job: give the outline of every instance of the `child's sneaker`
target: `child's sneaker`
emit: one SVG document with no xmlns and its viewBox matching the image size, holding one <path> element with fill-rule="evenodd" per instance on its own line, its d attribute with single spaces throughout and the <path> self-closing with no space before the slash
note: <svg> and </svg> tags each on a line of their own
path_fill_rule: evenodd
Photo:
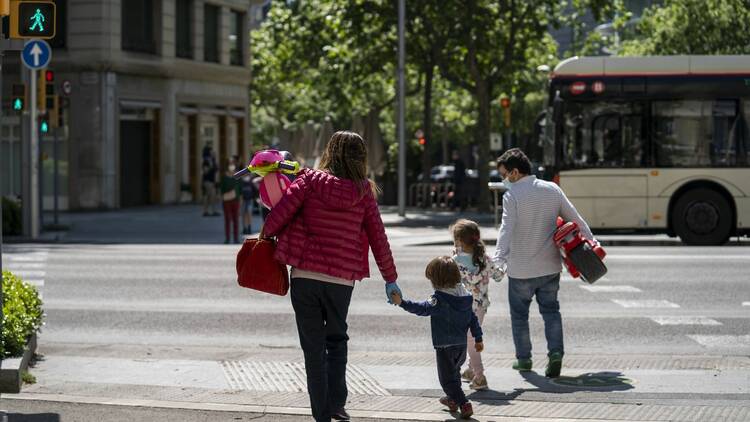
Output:
<svg viewBox="0 0 750 422">
<path fill-rule="evenodd" d="M 530 359 L 519 359 L 514 362 L 512 368 L 520 372 L 526 372 L 531 371 L 532 367 L 532 360 Z"/>
<path fill-rule="evenodd" d="M 460 414 L 462 419 L 469 419 L 473 414 L 473 408 L 471 403 L 467 401 L 467 402 L 460 406 Z"/>
<path fill-rule="evenodd" d="M 560 376 L 563 356 L 562 353 L 554 352 L 549 354 L 548 358 L 548 362 L 545 373 L 545 376 L 549 378 L 556 378 Z"/>
<path fill-rule="evenodd" d="M 446 396 L 445 396 L 441 398 L 440 397 L 439 402 L 448 408 L 450 412 L 455 412 L 458 410 L 458 406 L 456 402 L 452 399 Z"/>
<path fill-rule="evenodd" d="M 467 368 L 462 374 L 462 376 L 463 380 L 470 381 L 472 381 L 474 378 L 474 374 L 471 368 Z"/>
<path fill-rule="evenodd" d="M 484 390 L 488 389 L 488 386 L 486 378 L 483 374 L 479 376 L 475 377 L 471 382 L 469 386 L 471 389 L 476 390 Z"/>
</svg>

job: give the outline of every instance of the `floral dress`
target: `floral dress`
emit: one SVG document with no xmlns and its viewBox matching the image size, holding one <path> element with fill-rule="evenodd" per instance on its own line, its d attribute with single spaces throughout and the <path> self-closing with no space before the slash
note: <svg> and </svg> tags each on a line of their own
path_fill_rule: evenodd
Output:
<svg viewBox="0 0 750 422">
<path fill-rule="evenodd" d="M 486 312 L 490 304 L 488 292 L 489 280 L 492 279 L 499 283 L 506 274 L 500 267 L 495 264 L 489 256 L 485 255 L 484 259 L 486 264 L 484 270 L 480 271 L 478 266 L 474 265 L 471 253 L 454 253 L 454 259 L 458 265 L 462 282 L 467 290 L 471 292 L 473 296 L 473 309 L 475 312 L 479 308 Z"/>
</svg>

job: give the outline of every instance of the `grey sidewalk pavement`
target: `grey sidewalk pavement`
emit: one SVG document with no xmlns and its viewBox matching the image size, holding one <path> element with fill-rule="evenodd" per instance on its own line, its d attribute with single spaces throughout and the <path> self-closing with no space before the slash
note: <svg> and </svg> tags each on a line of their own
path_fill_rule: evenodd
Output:
<svg viewBox="0 0 750 422">
<path fill-rule="evenodd" d="M 750 358 L 745 356 L 710 356 L 650 355 L 628 356 L 606 355 L 574 356 L 568 359 L 561 380 L 551 381 L 535 372 L 520 374 L 510 369 L 512 355 L 486 354 L 486 364 L 491 390 L 471 393 L 477 421 L 509 421 L 524 420 L 550 421 L 593 420 L 626 421 L 744 422 L 750 419 Z M 250 414 L 297 415 L 300 420 L 308 420 L 309 411 L 304 371 L 299 351 L 283 349 L 254 354 L 235 361 L 186 360 L 142 357 L 108 357 L 49 355 L 33 370 L 39 384 L 26 386 L 20 395 L 3 395 L 5 402 L 20 407 L 22 399 L 50 403 L 47 409 L 54 409 L 57 402 L 126 406 L 143 408 L 244 413 Z M 351 354 L 347 377 L 351 393 L 347 408 L 354 417 L 390 420 L 453 420 L 436 400 L 442 395 L 436 377 L 432 353 L 355 352 Z M 535 355 L 538 368 L 544 368 L 544 357 Z"/>
<path fill-rule="evenodd" d="M 61 213 L 59 221 L 61 225 L 68 226 L 69 230 L 63 231 L 44 231 L 36 242 L 104 243 L 184 244 L 218 244 L 224 242 L 224 220 L 222 215 L 207 217 L 202 217 L 202 206 L 190 204 L 186 205 L 167 205 L 140 207 L 117 210 Z M 262 221 L 260 215 L 254 213 L 252 221 L 254 231 L 259 230 Z M 29 240 L 16 237 L 7 237 L 6 242 L 25 243 Z M 45 224 L 52 222 L 52 215 L 45 212 Z"/>
</svg>

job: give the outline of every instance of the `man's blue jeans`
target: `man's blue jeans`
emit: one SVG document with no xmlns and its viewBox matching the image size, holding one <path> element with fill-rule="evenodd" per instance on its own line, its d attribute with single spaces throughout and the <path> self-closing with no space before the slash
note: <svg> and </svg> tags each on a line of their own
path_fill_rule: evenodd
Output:
<svg viewBox="0 0 750 422">
<path fill-rule="evenodd" d="M 559 310 L 558 296 L 560 273 L 528 279 L 521 279 L 509 278 L 509 302 L 511 314 L 512 330 L 517 359 L 530 359 L 532 348 L 530 337 L 528 318 L 532 297 L 536 296 L 536 300 L 545 325 L 545 334 L 549 353 L 558 352 L 563 354 L 563 332 L 561 316 Z"/>
</svg>

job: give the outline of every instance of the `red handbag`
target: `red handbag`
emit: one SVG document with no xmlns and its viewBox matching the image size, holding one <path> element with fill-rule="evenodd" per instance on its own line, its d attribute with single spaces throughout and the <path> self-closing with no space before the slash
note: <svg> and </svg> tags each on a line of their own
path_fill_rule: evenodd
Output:
<svg viewBox="0 0 750 422">
<path fill-rule="evenodd" d="M 262 238 L 262 230 L 258 238 L 249 238 L 245 240 L 237 256 L 236 267 L 238 278 L 238 284 L 243 287 L 281 296 L 285 296 L 289 289 L 289 279 L 286 265 L 278 262 L 274 257 L 276 245 L 274 240 Z"/>
</svg>

